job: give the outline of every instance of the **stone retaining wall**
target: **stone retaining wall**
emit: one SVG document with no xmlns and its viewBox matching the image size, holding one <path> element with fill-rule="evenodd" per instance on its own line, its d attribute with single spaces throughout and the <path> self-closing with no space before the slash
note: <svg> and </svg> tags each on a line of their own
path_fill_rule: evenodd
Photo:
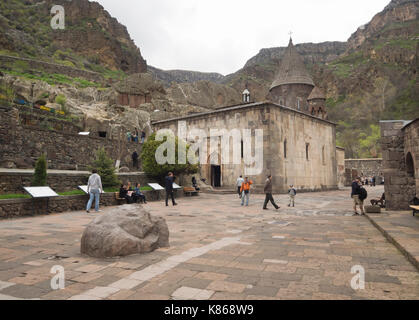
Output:
<svg viewBox="0 0 419 320">
<path fill-rule="evenodd" d="M 140 144 L 128 143 L 124 140 L 120 141 L 97 137 L 87 136 L 33 127 L 24 125 L 20 122 L 18 109 L 13 109 L 0 107 L 0 167 L 25 169 L 28 168 L 32 169 L 37 158 L 43 153 L 47 154 L 48 166 L 49 169 L 67 170 L 86 170 L 95 158 L 97 149 L 104 147 L 110 158 L 116 162 L 117 159 L 121 159 L 121 167 L 132 167 L 131 156 L 135 149 L 140 154 Z"/>
<path fill-rule="evenodd" d="M 11 199 L 9 200 L 0 200 L 0 219 L 18 218 L 18 217 L 42 215 L 47 212 L 47 201 L 44 199 Z M 51 198 L 48 202 L 48 213 L 58 213 L 85 210 L 88 199 L 88 195 L 80 195 L 76 196 L 63 196 L 55 198 Z M 100 206 L 115 206 L 119 204 L 115 197 L 114 193 L 101 194 Z M 165 196 L 165 191 L 143 191 L 148 201 L 160 201 L 164 202 Z M 183 190 L 177 190 L 175 196 L 179 198 L 183 197 Z"/>
<path fill-rule="evenodd" d="M 383 172 L 382 171 L 382 163 L 383 159 L 379 158 L 375 158 L 377 159 L 345 159 L 345 168 L 346 168 L 357 171 L 359 176 L 370 177 L 381 177 Z"/>
<path fill-rule="evenodd" d="M 77 172 L 73 173 L 69 172 L 64 172 L 60 173 L 48 173 L 47 178 L 47 185 L 57 192 L 64 192 L 76 190 L 78 186 L 87 184 L 90 173 L 86 172 Z M 30 187 L 33 176 L 33 172 L 11 172 L 0 172 L 0 194 L 15 194 L 24 193 L 23 187 Z M 124 183 L 129 181 L 133 185 L 140 182 L 143 187 L 154 181 L 147 177 L 147 175 L 143 173 L 122 173 L 117 175 L 123 184 Z"/>
</svg>

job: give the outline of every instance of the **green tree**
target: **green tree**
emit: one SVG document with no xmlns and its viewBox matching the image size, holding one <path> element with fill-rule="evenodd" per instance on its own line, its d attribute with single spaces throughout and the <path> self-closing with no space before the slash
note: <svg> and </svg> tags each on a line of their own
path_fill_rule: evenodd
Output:
<svg viewBox="0 0 419 320">
<path fill-rule="evenodd" d="M 115 169 L 113 165 L 113 160 L 108 157 L 104 148 L 98 149 L 96 153 L 96 157 L 89 169 L 96 169 L 101 177 L 103 188 L 114 187 L 120 184 L 120 182 L 115 172 Z"/>
<path fill-rule="evenodd" d="M 369 158 L 374 157 L 374 158 L 379 156 L 380 154 L 380 142 L 381 134 L 379 125 L 375 125 L 373 124 L 371 125 L 370 126 L 370 134 L 368 135 L 365 133 L 361 133 L 359 142 L 360 148 L 360 153 L 361 157 Z"/>
<path fill-rule="evenodd" d="M 191 164 L 187 162 L 186 164 L 178 164 L 178 149 L 179 141 L 178 137 L 175 137 L 175 164 L 167 164 L 161 165 L 157 163 L 156 158 L 156 152 L 160 145 L 167 141 L 167 137 L 162 141 L 156 141 L 156 135 L 154 132 L 143 145 L 141 154 L 142 166 L 144 172 L 151 176 L 158 178 L 163 178 L 168 172 L 172 172 L 176 175 L 183 174 L 193 174 L 198 172 L 198 165 Z M 188 154 L 189 149 L 190 145 L 186 144 L 186 154 Z"/>
<path fill-rule="evenodd" d="M 47 163 L 45 154 L 42 154 L 38 159 L 36 163 L 35 168 L 34 176 L 32 182 L 32 186 L 46 186 L 47 184 Z"/>
</svg>

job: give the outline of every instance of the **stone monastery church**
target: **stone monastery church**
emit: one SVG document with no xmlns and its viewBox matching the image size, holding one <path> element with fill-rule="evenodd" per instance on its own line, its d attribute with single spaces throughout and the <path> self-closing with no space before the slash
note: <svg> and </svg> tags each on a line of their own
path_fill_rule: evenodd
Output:
<svg viewBox="0 0 419 320">
<path fill-rule="evenodd" d="M 220 108 L 210 112 L 205 112 L 177 118 L 154 122 L 152 127 L 156 131 L 162 129 L 170 129 L 177 134 L 179 121 L 186 122 L 188 130 L 195 129 L 201 129 L 207 132 L 209 138 L 211 129 L 252 129 L 252 150 L 254 150 L 255 138 L 254 130 L 263 129 L 263 169 L 260 174 L 248 177 L 254 182 L 254 187 L 259 191 L 263 190 L 263 186 L 267 175 L 271 174 L 273 178 L 273 191 L 278 193 L 286 192 L 291 183 L 300 190 L 314 191 L 337 188 L 336 124 L 328 121 L 325 105 L 326 98 L 322 91 L 316 87 L 291 39 L 287 50 L 265 101 L 249 103 L 249 91 L 246 89 L 243 95 L 244 104 L 236 106 Z M 214 187 L 233 188 L 239 175 L 245 176 L 246 167 L 243 157 L 243 140 L 242 143 L 242 164 L 221 164 L 221 144 L 216 155 L 210 153 L 210 147 L 208 147 L 208 159 L 218 158 L 218 162 L 210 161 L 200 166 L 201 177 L 206 179 Z"/>
</svg>

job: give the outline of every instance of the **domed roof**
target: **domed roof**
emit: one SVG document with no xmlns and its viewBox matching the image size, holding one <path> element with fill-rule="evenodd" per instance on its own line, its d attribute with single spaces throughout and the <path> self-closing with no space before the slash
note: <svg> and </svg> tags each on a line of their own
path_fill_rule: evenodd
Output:
<svg viewBox="0 0 419 320">
<path fill-rule="evenodd" d="M 312 85 L 314 88 L 314 83 L 306 68 L 302 59 L 298 52 L 296 51 L 291 38 L 285 53 L 283 59 L 276 77 L 274 81 L 271 86 L 270 90 L 278 86 L 289 84 L 303 84 Z"/>
<path fill-rule="evenodd" d="M 310 101 L 310 100 L 319 99 L 326 99 L 326 97 L 322 90 L 320 88 L 316 87 L 312 90 L 312 91 L 310 95 L 307 100 Z"/>
</svg>

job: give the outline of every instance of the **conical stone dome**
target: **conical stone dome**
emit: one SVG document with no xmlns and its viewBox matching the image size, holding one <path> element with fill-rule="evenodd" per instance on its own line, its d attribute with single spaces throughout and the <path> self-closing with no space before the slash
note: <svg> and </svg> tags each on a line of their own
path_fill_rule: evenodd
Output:
<svg viewBox="0 0 419 320">
<path fill-rule="evenodd" d="M 309 101 L 311 100 L 318 99 L 322 99 L 326 100 L 326 96 L 325 95 L 321 89 L 317 87 L 315 87 L 311 93 L 307 100 Z"/>
<path fill-rule="evenodd" d="M 284 56 L 278 72 L 276 78 L 272 84 L 270 90 L 276 87 L 287 84 L 303 84 L 312 85 L 314 88 L 314 83 L 306 68 L 302 59 L 298 52 L 296 51 L 291 38 L 289 44 Z"/>
</svg>

